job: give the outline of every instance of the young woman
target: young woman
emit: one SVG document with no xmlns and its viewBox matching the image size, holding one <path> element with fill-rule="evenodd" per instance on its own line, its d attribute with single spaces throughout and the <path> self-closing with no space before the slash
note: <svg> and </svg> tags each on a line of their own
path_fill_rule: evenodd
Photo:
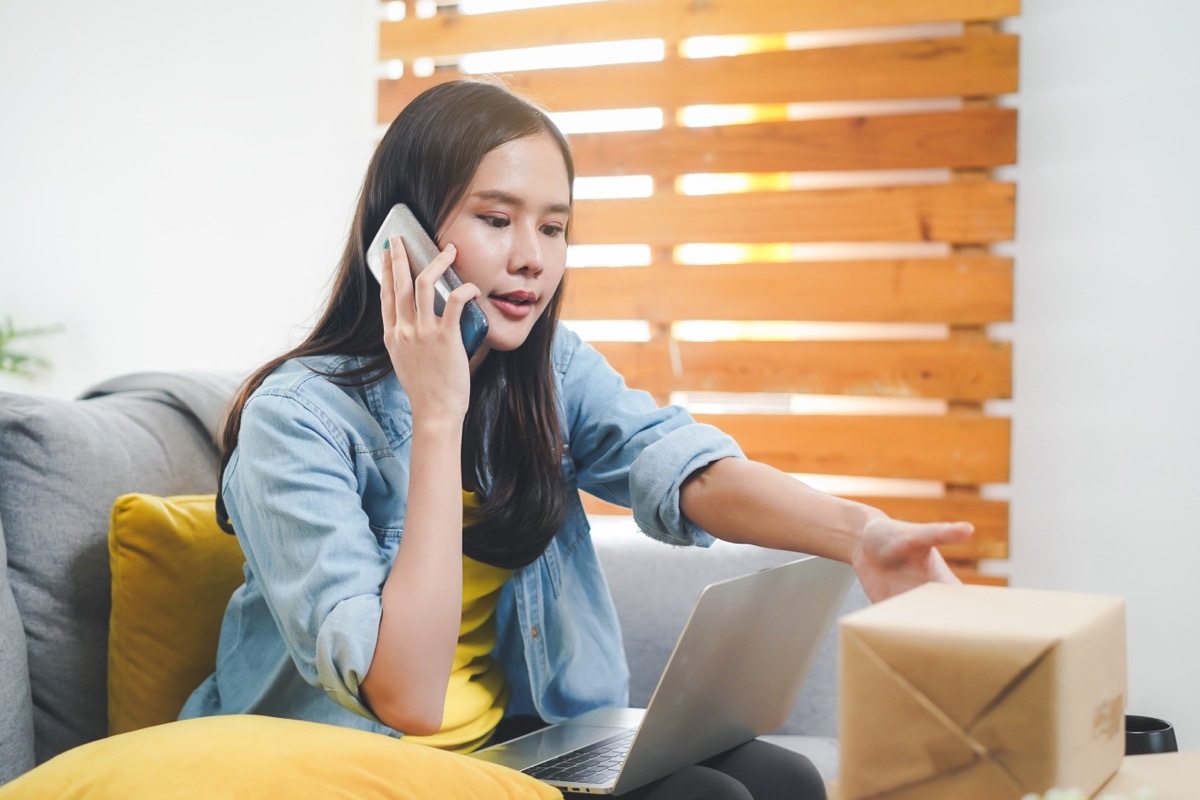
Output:
<svg viewBox="0 0 1200 800">
<path fill-rule="evenodd" d="M 618 625 L 576 492 L 580 489 L 630 508 L 644 533 L 674 545 L 708 545 L 714 537 L 825 556 L 852 564 L 870 597 L 879 600 L 929 580 L 955 580 L 935 548 L 971 534 L 966 523 L 921 525 L 895 521 L 874 509 L 814 491 L 779 471 L 745 459 L 735 442 L 676 407 L 658 408 L 646 393 L 630 390 L 595 350 L 558 324 L 572 206 L 573 163 L 567 141 L 541 110 L 499 86 L 479 80 L 439 84 L 413 101 L 390 126 L 370 164 L 327 309 L 305 342 L 253 374 L 234 402 L 227 426 L 218 513 L 237 535 L 247 558 L 246 582 L 230 600 L 222 628 L 216 672 L 193 693 L 181 716 L 252 712 L 329 722 L 463 751 L 601 706 L 627 704 L 627 677 Z M 639 797 L 824 797 L 820 778 L 804 757 L 755 741 L 637 791 Z M 435 237 L 442 252 L 414 281 L 400 240 L 391 240 L 380 284 L 369 273 L 364 252 L 391 206 L 404 202 Z M 459 337 L 459 316 L 467 300 L 477 299 L 491 324 L 485 341 L 469 361 Z M 443 318 L 433 314 L 433 281 L 453 263 L 465 283 L 449 297 Z"/>
</svg>

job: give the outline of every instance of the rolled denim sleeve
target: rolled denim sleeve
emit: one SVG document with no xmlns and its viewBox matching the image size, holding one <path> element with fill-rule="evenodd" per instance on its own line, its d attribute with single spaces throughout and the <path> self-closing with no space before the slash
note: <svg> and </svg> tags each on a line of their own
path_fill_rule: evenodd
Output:
<svg viewBox="0 0 1200 800">
<path fill-rule="evenodd" d="M 374 656 L 382 610 L 381 592 L 391 564 L 371 531 L 363 506 L 350 443 L 320 406 L 294 394 L 265 392 L 254 395 L 244 408 L 237 449 L 225 476 L 224 498 L 252 575 L 278 627 L 290 657 L 306 682 L 320 687 L 341 706 L 370 719 L 376 719 L 361 701 L 360 686 Z"/>
<path fill-rule="evenodd" d="M 697 470 L 724 457 L 745 457 L 734 439 L 711 425 L 697 423 L 686 410 L 677 406 L 659 407 L 648 393 L 630 388 L 598 351 L 568 331 L 560 330 L 558 343 L 563 373 L 563 401 L 569 438 L 568 444 L 580 488 L 606 501 L 631 508 L 638 527 L 648 536 L 670 544 L 708 546 L 714 541 L 712 536 L 685 518 L 680 508 L 680 489 L 684 481 Z"/>
</svg>

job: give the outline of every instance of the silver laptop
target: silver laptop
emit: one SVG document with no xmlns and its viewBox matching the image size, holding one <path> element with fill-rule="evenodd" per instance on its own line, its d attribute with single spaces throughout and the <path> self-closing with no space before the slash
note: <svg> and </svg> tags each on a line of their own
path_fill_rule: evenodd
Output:
<svg viewBox="0 0 1200 800">
<path fill-rule="evenodd" d="M 646 709 L 602 708 L 474 753 L 474 757 L 520 770 L 556 787 L 584 793 L 622 794 L 779 728 L 787 718 L 855 577 L 846 564 L 815 557 L 806 558 L 709 585 L 700 595 Z"/>
</svg>

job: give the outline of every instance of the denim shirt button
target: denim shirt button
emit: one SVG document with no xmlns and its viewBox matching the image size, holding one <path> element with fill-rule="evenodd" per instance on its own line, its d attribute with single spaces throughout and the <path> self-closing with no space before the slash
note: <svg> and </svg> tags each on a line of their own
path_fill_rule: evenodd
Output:
<svg viewBox="0 0 1200 800">
<path fill-rule="evenodd" d="M 530 628 L 532 638 L 536 641 L 539 637 L 539 632 L 538 627 L 535 625 Z"/>
</svg>

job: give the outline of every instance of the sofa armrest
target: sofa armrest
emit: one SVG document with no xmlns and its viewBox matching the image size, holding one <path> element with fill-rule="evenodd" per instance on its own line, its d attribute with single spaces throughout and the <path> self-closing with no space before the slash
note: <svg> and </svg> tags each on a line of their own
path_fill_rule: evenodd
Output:
<svg viewBox="0 0 1200 800">
<path fill-rule="evenodd" d="M 3 521 L 0 520 L 0 572 L 0 786 L 34 767 L 33 718 L 25 632 L 13 595 L 8 574 L 6 545 L 4 540 Z"/>
<path fill-rule="evenodd" d="M 0 604 L 10 595 L 21 618 L 33 717 L 32 747 L 39 763 L 77 745 L 107 735 L 106 681 L 107 637 L 111 590 L 107 538 L 113 504 L 118 496 L 136 491 L 160 495 L 210 493 L 216 489 L 218 465 L 210 419 L 232 393 L 235 381 L 221 377 L 201 381 L 180 375 L 164 377 L 164 386 L 156 389 L 150 376 L 139 376 L 137 386 L 111 386 L 88 400 L 64 400 L 0 391 L 0 517 L 3 521 L 11 595 L 0 591 Z"/>
</svg>

